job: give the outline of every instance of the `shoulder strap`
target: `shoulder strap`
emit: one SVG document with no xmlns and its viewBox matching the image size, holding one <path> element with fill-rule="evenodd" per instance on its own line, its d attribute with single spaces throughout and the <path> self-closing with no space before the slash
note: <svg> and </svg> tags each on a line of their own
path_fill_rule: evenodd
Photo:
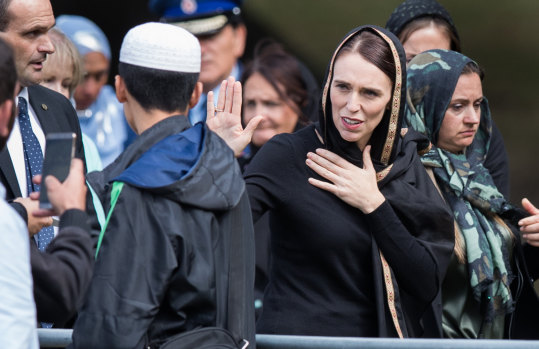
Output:
<svg viewBox="0 0 539 349">
<path fill-rule="evenodd" d="M 119 196 L 121 192 L 124 185 L 124 183 L 122 182 L 113 182 L 113 184 L 111 194 L 111 204 L 110 209 L 107 215 L 106 220 L 101 229 L 101 231 L 98 240 L 96 251 L 95 258 L 97 258 L 100 247 L 107 227 Z"/>
<path fill-rule="evenodd" d="M 245 319 L 245 313 L 246 299 L 251 299 L 251 305 L 254 304 L 254 300 L 248 296 L 247 285 L 248 276 L 245 270 L 245 260 L 249 258 L 249 238 L 255 238 L 251 236 L 246 237 L 243 225 L 241 211 L 250 207 L 245 205 L 245 196 L 240 201 L 235 209 L 230 212 L 230 216 L 229 227 L 231 231 L 228 250 L 230 255 L 229 258 L 228 268 L 229 278 L 227 306 L 227 329 L 235 336 L 239 336 L 243 341 L 242 348 L 247 348 L 250 343 L 246 337 L 249 330 L 245 324 L 249 322 L 249 319 Z"/>
</svg>

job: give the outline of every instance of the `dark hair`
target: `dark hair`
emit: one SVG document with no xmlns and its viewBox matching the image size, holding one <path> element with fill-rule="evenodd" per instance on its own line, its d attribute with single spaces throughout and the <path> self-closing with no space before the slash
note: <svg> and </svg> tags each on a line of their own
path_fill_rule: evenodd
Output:
<svg viewBox="0 0 539 349">
<path fill-rule="evenodd" d="M 8 13 L 8 9 L 10 5 L 11 1 L 12 0 L 0 0 L 0 31 L 3 32 L 7 29 L 10 19 L 10 17 Z"/>
<path fill-rule="evenodd" d="M 199 73 L 187 73 L 168 71 L 142 67 L 120 62 L 119 65 L 119 74 L 124 80 L 128 91 L 146 111 L 156 109 L 168 112 L 182 111 L 186 109 L 193 91 L 198 80 Z"/>
<path fill-rule="evenodd" d="M 478 75 L 480 77 L 481 81 L 483 80 L 485 75 L 484 71 L 476 62 L 472 61 L 466 64 L 463 68 L 461 72 L 461 75 L 469 74 L 473 74 L 474 73 Z"/>
<path fill-rule="evenodd" d="M 309 120 L 308 116 L 304 114 L 302 109 L 308 105 L 308 93 L 306 84 L 303 78 L 299 63 L 296 58 L 286 52 L 282 46 L 272 40 L 266 39 L 259 42 L 256 46 L 253 60 L 247 65 L 242 75 L 241 80 L 243 86 L 250 77 L 256 73 L 260 74 L 274 89 L 277 93 L 280 99 L 290 107 L 298 116 L 300 121 L 304 124 L 308 124 Z"/>
<path fill-rule="evenodd" d="M 227 14 L 228 22 L 228 24 L 231 24 L 233 28 L 237 28 L 239 25 L 244 24 L 244 21 L 241 15 L 240 14 L 236 14 L 232 12 L 231 12 Z"/>
<path fill-rule="evenodd" d="M 13 50 L 4 40 L 0 39 L 0 103 L 2 103 L 9 99 L 14 99 L 14 92 L 17 80 L 17 75 L 14 60 Z"/>
<path fill-rule="evenodd" d="M 368 30 L 361 31 L 361 33 L 345 43 L 337 55 L 336 59 L 345 52 L 357 53 L 383 71 L 390 79 L 393 85 L 395 84 L 396 74 L 396 70 L 393 56 L 388 44 L 379 36 Z"/>
<path fill-rule="evenodd" d="M 420 29 L 426 28 L 433 24 L 437 28 L 441 30 L 450 40 L 450 49 L 454 51 L 461 52 L 461 45 L 459 37 L 455 33 L 454 29 L 446 20 L 441 17 L 430 15 L 424 15 L 426 16 L 419 17 L 407 23 L 398 35 L 400 41 L 403 43 L 409 38 L 412 33 Z"/>
</svg>

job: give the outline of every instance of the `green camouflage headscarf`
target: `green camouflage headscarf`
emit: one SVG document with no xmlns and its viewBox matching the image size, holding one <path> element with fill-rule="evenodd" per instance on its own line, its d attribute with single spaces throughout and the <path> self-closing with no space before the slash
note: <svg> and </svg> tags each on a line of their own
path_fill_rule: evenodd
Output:
<svg viewBox="0 0 539 349">
<path fill-rule="evenodd" d="M 407 125 L 428 136 L 431 141 L 431 150 L 422 157 L 423 164 L 432 168 L 443 195 L 453 211 L 455 219 L 462 233 L 466 246 L 467 261 L 471 287 L 475 298 L 484 305 L 486 320 L 490 322 L 494 316 L 503 315 L 512 311 L 512 297 L 509 285 L 513 276 L 509 262 L 511 246 L 507 238 L 511 232 L 503 225 L 495 221 L 493 216 L 502 212 L 507 206 L 505 198 L 497 189 L 488 171 L 483 165 L 489 146 L 492 123 L 487 100 L 484 98 L 481 104 L 481 116 L 480 125 L 473 142 L 462 154 L 455 154 L 437 147 L 439 130 L 461 73 L 466 64 L 473 61 L 461 54 L 453 51 L 439 50 L 431 50 L 418 55 L 409 63 L 407 84 L 408 88 L 405 118 Z"/>
</svg>

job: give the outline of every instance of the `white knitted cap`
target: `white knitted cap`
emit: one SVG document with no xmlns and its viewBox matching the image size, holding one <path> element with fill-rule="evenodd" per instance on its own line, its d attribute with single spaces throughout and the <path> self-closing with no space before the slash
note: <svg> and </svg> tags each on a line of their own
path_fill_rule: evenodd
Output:
<svg viewBox="0 0 539 349">
<path fill-rule="evenodd" d="M 199 73 L 201 65 L 201 52 L 200 45 L 196 37 L 184 29 L 170 24 L 151 22 L 133 27 L 124 37 L 120 51 L 119 61 L 128 64 L 161 70 L 190 73 Z"/>
</svg>

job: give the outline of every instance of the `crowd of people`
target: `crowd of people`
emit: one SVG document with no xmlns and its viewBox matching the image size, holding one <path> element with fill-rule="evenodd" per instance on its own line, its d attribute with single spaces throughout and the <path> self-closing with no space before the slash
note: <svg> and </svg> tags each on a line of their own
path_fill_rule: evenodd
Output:
<svg viewBox="0 0 539 349">
<path fill-rule="evenodd" d="M 477 61 L 462 54 L 459 33 L 448 11 L 435 0 L 406 0 L 395 9 L 384 26 L 360 25 L 342 37 L 328 63 L 325 78 L 319 86 L 309 69 L 275 40 L 259 41 L 251 61 L 242 63 L 247 31 L 241 12 L 242 0 L 149 0 L 149 8 L 162 18 L 130 29 L 122 41 L 114 86 L 107 85 L 112 53 L 105 33 L 88 18 L 66 14 L 55 18 L 50 0 L 0 0 L 0 347 L 38 348 L 37 328 L 73 328 L 71 348 L 198 348 L 203 347 L 256 348 L 255 333 L 268 334 L 347 337 L 539 339 L 539 299 L 532 283 L 539 275 L 539 210 L 525 198 L 519 206 L 509 202 L 509 166 L 504 141 L 491 116 L 482 85 L 484 73 Z M 53 176 L 41 177 L 46 149 L 47 135 L 62 132 L 76 135 L 68 178 L 61 182 Z M 45 183 L 52 209 L 39 208 L 40 184 Z"/>
</svg>

